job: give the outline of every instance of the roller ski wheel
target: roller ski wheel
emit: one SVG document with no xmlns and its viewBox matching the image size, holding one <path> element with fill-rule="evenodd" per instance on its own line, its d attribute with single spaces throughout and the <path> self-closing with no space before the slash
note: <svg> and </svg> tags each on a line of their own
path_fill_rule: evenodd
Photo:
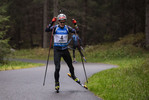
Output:
<svg viewBox="0 0 149 100">
<path fill-rule="evenodd" d="M 56 81 L 55 86 L 56 93 L 59 93 L 59 82 L 57 82 Z"/>
<path fill-rule="evenodd" d="M 85 89 L 89 89 L 88 88 L 86 85 L 82 84 L 82 88 L 83 86 Z"/>
<path fill-rule="evenodd" d="M 86 85 L 82 84 L 81 83 L 79 79 L 77 77 L 73 78 L 70 73 L 67 73 L 67 75 L 80 85 L 84 88 L 87 89 L 88 89 Z"/>
</svg>

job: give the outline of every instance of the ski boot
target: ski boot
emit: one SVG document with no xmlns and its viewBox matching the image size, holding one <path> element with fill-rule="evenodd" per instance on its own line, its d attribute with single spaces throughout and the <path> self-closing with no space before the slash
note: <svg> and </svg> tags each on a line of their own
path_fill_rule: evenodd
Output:
<svg viewBox="0 0 149 100">
<path fill-rule="evenodd" d="M 77 63 L 76 58 L 73 58 L 73 63 Z"/>
<path fill-rule="evenodd" d="M 59 82 L 55 82 L 55 89 L 58 94 L 59 92 Z"/>
<path fill-rule="evenodd" d="M 86 85 L 82 84 L 79 79 L 75 76 L 71 76 L 70 72 L 69 74 L 68 72 L 67 75 L 80 85 L 86 89 L 88 89 Z"/>
<path fill-rule="evenodd" d="M 68 74 L 71 78 L 72 76 L 72 79 L 76 82 L 80 84 L 80 80 L 75 76 L 70 74 Z"/>
</svg>

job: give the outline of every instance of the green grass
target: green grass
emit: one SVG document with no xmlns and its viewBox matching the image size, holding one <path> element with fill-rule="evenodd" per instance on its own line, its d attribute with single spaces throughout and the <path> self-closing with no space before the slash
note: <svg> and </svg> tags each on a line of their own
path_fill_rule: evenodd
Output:
<svg viewBox="0 0 149 100">
<path fill-rule="evenodd" d="M 19 69 L 26 68 L 30 68 L 39 66 L 43 66 L 45 64 L 35 63 L 30 63 L 24 62 L 14 61 L 10 61 L 12 62 L 8 62 L 2 65 L 1 63 L 0 67 L 0 71 L 11 70 Z"/>
<path fill-rule="evenodd" d="M 15 58 L 28 59 L 33 59 L 46 60 L 48 56 L 49 50 L 47 47 L 46 49 L 40 48 L 35 48 L 33 49 L 25 49 L 17 50 L 10 55 L 9 57 L 11 58 Z M 49 60 L 52 60 L 53 58 L 53 49 L 50 50 L 50 55 Z"/>
<path fill-rule="evenodd" d="M 86 57 L 88 61 L 93 62 L 98 62 L 110 64 L 118 65 L 118 67 L 103 71 L 95 74 L 89 78 L 89 83 L 87 84 L 90 91 L 91 91 L 96 95 L 104 99 L 105 100 L 149 100 L 149 52 L 145 50 L 138 47 L 132 46 L 134 45 L 116 46 L 111 44 L 107 44 L 105 45 L 101 45 L 91 46 L 87 48 L 86 49 L 87 52 Z M 113 45 L 111 46 L 108 45 Z"/>
<path fill-rule="evenodd" d="M 42 60 L 47 59 L 48 51 L 48 49 L 36 48 L 34 49 L 27 49 L 17 50 L 10 55 L 9 54 L 9 58 L 16 58 L 20 59 L 18 58 L 25 59 L 38 59 Z M 21 69 L 25 68 L 29 68 L 41 66 L 45 65 L 46 64 L 34 63 L 21 62 L 17 61 L 9 61 L 9 62 L 2 64 L 0 64 L 0 71 L 9 70 Z M 52 51 L 50 52 L 51 54 L 52 56 Z M 49 58 L 52 59 L 52 57 Z"/>
<path fill-rule="evenodd" d="M 98 96 L 104 99 L 105 100 L 148 100 L 149 98 L 149 67 L 148 69 L 149 64 L 149 60 L 144 62 L 145 61 L 141 58 L 136 58 L 138 59 L 122 59 L 117 62 L 113 61 L 113 64 L 118 63 L 116 64 L 120 66 L 118 68 L 114 68 L 100 72 L 95 74 L 91 77 L 89 78 L 89 82 L 88 86 L 89 90 L 96 94 Z"/>
</svg>

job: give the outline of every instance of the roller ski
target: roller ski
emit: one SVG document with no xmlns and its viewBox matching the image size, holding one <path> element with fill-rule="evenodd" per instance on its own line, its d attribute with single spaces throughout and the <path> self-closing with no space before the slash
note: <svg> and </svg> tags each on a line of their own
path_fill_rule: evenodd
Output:
<svg viewBox="0 0 149 100">
<path fill-rule="evenodd" d="M 76 58 L 74 58 L 73 63 L 77 63 Z"/>
<path fill-rule="evenodd" d="M 77 63 L 77 61 L 73 61 L 73 63 Z"/>
<path fill-rule="evenodd" d="M 55 89 L 58 94 L 59 92 L 59 82 L 55 82 Z"/>
<path fill-rule="evenodd" d="M 70 73 L 67 73 L 67 75 L 80 85 L 84 88 L 87 89 L 88 89 L 86 85 L 82 84 L 81 84 L 80 80 L 76 77 L 74 76 L 73 78 Z"/>
</svg>

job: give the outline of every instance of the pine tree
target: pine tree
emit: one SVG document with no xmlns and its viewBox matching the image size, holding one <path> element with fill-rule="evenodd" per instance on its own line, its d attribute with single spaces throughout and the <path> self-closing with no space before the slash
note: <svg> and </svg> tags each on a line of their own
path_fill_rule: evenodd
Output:
<svg viewBox="0 0 149 100">
<path fill-rule="evenodd" d="M 10 47 L 8 43 L 8 39 L 5 39 L 4 37 L 9 27 L 7 24 L 9 21 L 9 16 L 6 15 L 7 11 L 7 6 L 9 5 L 6 4 L 6 0 L 4 1 L 5 0 L 1 1 L 0 2 L 0 63 L 2 63 L 4 58 L 5 56 L 6 58 L 6 55 L 10 53 Z"/>
</svg>

